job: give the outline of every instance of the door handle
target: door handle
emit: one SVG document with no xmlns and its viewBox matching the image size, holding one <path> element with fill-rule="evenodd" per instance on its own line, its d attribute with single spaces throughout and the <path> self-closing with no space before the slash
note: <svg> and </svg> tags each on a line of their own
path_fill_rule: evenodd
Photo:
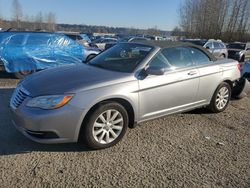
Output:
<svg viewBox="0 0 250 188">
<path fill-rule="evenodd" d="M 187 74 L 191 76 L 193 75 L 196 75 L 197 73 L 197 71 L 191 71 Z"/>
</svg>

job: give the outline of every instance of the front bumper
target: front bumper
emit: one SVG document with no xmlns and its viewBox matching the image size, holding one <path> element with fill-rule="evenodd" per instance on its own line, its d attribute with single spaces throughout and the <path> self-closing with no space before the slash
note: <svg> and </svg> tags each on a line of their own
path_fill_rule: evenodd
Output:
<svg viewBox="0 0 250 188">
<path fill-rule="evenodd" d="M 12 121 L 16 128 L 27 137 L 32 140 L 39 143 L 51 144 L 56 143 L 63 143 L 78 142 L 78 134 L 82 123 L 82 119 L 83 109 L 79 109 L 69 104 L 66 105 L 58 109 L 50 110 L 44 110 L 36 108 L 30 108 L 25 106 L 26 101 L 16 109 L 11 106 L 12 117 Z"/>
</svg>

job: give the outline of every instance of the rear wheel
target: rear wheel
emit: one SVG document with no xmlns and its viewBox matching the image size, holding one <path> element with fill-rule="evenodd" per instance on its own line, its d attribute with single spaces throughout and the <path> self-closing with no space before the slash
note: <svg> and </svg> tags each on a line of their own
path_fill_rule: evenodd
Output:
<svg viewBox="0 0 250 188">
<path fill-rule="evenodd" d="M 87 120 L 85 124 L 81 126 L 83 126 L 81 131 L 79 140 L 84 142 L 89 148 L 96 149 L 101 149 L 113 146 L 114 145 L 120 141 L 125 134 L 128 126 L 128 114 L 126 110 L 123 106 L 118 103 L 112 102 L 108 103 L 105 103 L 101 105 L 96 109 L 94 111 Z"/>
<path fill-rule="evenodd" d="M 34 70 L 29 70 L 31 71 L 21 71 L 13 73 L 16 78 L 18 79 L 22 79 L 26 76 L 31 74 L 35 72 Z"/>
<path fill-rule="evenodd" d="M 222 82 L 218 87 L 215 92 L 208 108 L 212 111 L 212 112 L 217 113 L 224 111 L 227 107 L 229 103 L 231 96 L 231 88 L 229 84 L 225 82 Z"/>
<path fill-rule="evenodd" d="M 226 57 L 225 54 L 222 54 L 218 57 L 221 59 L 225 58 Z"/>
</svg>

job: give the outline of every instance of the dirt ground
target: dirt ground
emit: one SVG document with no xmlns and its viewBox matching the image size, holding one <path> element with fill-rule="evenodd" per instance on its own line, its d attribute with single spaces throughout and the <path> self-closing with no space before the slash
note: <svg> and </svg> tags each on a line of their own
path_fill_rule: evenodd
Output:
<svg viewBox="0 0 250 188">
<path fill-rule="evenodd" d="M 8 104 L 12 93 L 18 81 L 5 73 L 0 73 L 0 187 L 113 187 L 231 187 L 250 187 L 250 98 L 245 98 L 241 100 L 233 100 L 225 112 L 218 114 L 212 114 L 202 108 L 191 112 L 173 115 L 144 123 L 135 128 L 129 130 L 122 141 L 114 147 L 97 151 L 90 151 L 75 144 L 49 145 L 37 144 L 27 139 L 12 126 Z"/>
</svg>

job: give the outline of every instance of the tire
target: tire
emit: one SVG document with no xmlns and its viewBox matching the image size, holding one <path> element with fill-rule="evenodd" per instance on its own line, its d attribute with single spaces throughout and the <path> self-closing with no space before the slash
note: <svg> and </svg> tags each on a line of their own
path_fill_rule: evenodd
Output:
<svg viewBox="0 0 250 188">
<path fill-rule="evenodd" d="M 245 56 L 243 55 L 241 59 L 240 58 L 239 62 L 245 62 Z"/>
<path fill-rule="evenodd" d="M 96 54 L 91 54 L 87 56 L 85 63 L 87 63 L 88 62 L 96 56 Z"/>
<path fill-rule="evenodd" d="M 110 147 L 116 144 L 122 139 L 126 132 L 128 125 L 129 121 L 128 114 L 126 110 L 123 106 L 118 103 L 114 102 L 107 103 L 103 103 L 92 112 L 87 119 L 86 123 L 82 125 L 81 131 L 79 137 L 79 142 L 85 144 L 88 148 L 95 149 L 102 149 Z M 114 119 L 111 122 L 110 119 Z M 106 123 L 105 121 L 109 119 Z M 110 115 L 107 114 L 110 113 Z"/>
<path fill-rule="evenodd" d="M 241 99 L 247 96 L 247 93 L 244 91 L 245 85 L 247 81 L 247 79 L 241 78 L 240 80 L 235 82 L 235 86 L 233 87 L 232 94 L 231 94 L 233 98 L 237 99 Z"/>
<path fill-rule="evenodd" d="M 30 70 L 32 71 L 21 71 L 13 73 L 13 75 L 16 77 L 14 78 L 21 79 L 22 79 L 26 76 L 31 74 L 35 72 L 36 71 Z"/>
<path fill-rule="evenodd" d="M 228 83 L 224 82 L 218 86 L 216 90 L 208 107 L 209 110 L 215 113 L 219 113 L 224 111 L 227 107 L 229 103 L 231 96 L 231 87 Z"/>
<path fill-rule="evenodd" d="M 222 54 L 218 57 L 221 59 L 225 58 L 226 57 L 225 54 Z"/>
</svg>

